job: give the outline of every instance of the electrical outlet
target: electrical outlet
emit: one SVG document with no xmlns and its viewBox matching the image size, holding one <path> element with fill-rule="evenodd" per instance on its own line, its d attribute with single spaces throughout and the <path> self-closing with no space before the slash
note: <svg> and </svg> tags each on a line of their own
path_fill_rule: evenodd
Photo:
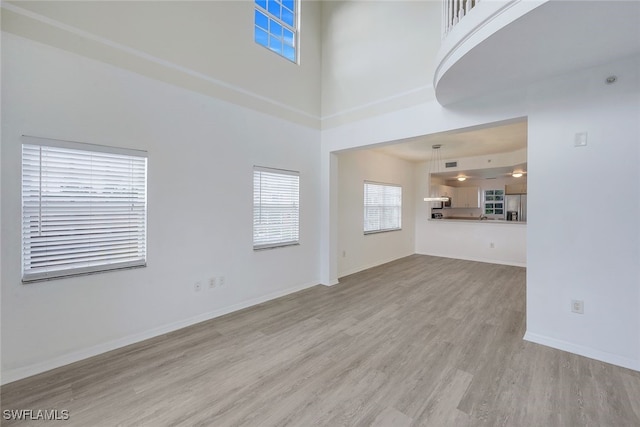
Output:
<svg viewBox="0 0 640 427">
<path fill-rule="evenodd" d="M 494 242 L 490 242 L 489 244 L 489 248 L 493 248 L 491 249 L 495 248 L 495 246 Z"/>
<path fill-rule="evenodd" d="M 194 291 L 197 292 L 201 291 L 202 287 L 201 282 L 196 282 L 194 285 Z"/>
<path fill-rule="evenodd" d="M 209 280 L 209 288 L 212 289 L 216 287 L 217 286 L 217 282 L 216 277 L 211 277 Z"/>
<path fill-rule="evenodd" d="M 580 314 L 584 314 L 584 302 L 581 300 L 572 300 L 571 303 L 571 311 L 574 313 Z"/>
<path fill-rule="evenodd" d="M 226 280 L 225 276 L 219 276 L 218 279 L 218 285 L 221 287 L 225 285 L 226 284 Z"/>
</svg>

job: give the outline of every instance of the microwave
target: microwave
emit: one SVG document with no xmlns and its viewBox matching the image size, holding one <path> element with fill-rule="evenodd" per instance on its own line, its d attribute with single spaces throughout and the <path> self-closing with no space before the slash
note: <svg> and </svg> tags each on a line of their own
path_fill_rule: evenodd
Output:
<svg viewBox="0 0 640 427">
<path fill-rule="evenodd" d="M 446 201 L 436 202 L 432 202 L 433 204 L 432 208 L 435 209 L 451 208 L 451 198 L 447 198 L 447 200 Z"/>
</svg>

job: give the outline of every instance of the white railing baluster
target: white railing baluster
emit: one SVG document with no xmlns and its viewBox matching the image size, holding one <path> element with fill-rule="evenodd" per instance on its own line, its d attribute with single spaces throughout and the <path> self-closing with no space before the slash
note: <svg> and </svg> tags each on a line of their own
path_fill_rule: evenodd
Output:
<svg viewBox="0 0 640 427">
<path fill-rule="evenodd" d="M 448 2 L 445 1 L 443 4 L 442 13 L 442 37 L 443 39 L 446 35 L 448 31 L 447 19 L 448 7 Z"/>
<path fill-rule="evenodd" d="M 462 18 L 470 12 L 481 0 L 443 0 L 442 21 L 442 37 L 444 38 Z"/>
<path fill-rule="evenodd" d="M 453 5 L 453 14 L 454 18 L 452 22 L 452 26 L 456 26 L 454 25 L 457 24 L 458 20 L 458 3 L 457 5 L 458 0 L 454 0 Z"/>
</svg>

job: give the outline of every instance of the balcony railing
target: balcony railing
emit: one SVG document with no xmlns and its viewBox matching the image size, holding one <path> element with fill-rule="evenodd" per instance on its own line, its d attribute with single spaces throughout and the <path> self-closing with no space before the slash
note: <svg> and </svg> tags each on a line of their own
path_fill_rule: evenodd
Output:
<svg viewBox="0 0 640 427">
<path fill-rule="evenodd" d="M 442 38 L 445 38 L 455 25 L 478 4 L 481 0 L 443 0 L 443 13 Z"/>
</svg>

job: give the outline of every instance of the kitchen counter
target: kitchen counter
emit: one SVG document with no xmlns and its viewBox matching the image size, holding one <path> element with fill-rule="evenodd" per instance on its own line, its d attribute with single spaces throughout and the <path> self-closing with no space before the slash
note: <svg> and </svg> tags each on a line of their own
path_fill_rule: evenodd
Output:
<svg viewBox="0 0 640 427">
<path fill-rule="evenodd" d="M 526 225 L 526 221 L 509 221 L 505 220 L 485 219 L 481 220 L 476 217 L 448 217 L 450 218 L 433 219 L 433 218 L 427 220 L 437 222 L 444 222 L 451 223 L 455 222 L 474 223 L 483 223 L 498 224 L 521 225 Z"/>
</svg>

